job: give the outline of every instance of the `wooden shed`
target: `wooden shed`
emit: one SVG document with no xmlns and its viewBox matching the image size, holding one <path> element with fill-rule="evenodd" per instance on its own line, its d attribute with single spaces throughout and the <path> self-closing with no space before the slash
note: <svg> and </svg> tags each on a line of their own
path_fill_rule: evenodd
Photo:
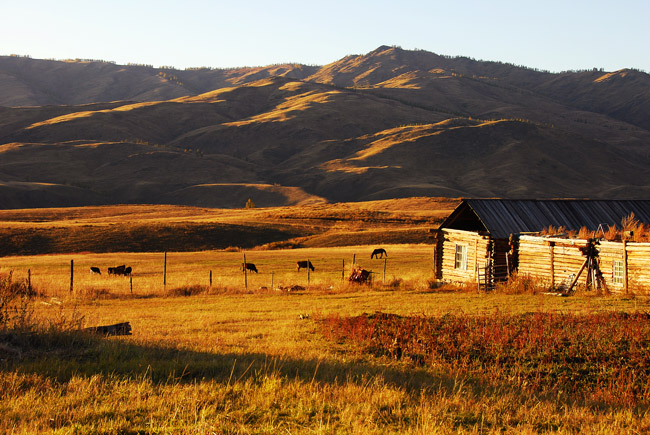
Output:
<svg viewBox="0 0 650 435">
<path fill-rule="evenodd" d="M 588 240 L 562 237 L 522 235 L 519 239 L 518 250 L 518 273 L 536 278 L 545 282 L 549 287 L 556 288 L 569 284 L 579 273 L 586 258 L 579 249 L 587 245 Z M 600 240 L 597 245 L 600 271 L 609 291 L 621 293 L 627 292 L 631 289 L 650 289 L 650 243 L 644 243 L 625 241 L 608 241 Z M 583 274 L 578 277 L 578 283 L 584 284 L 587 278 L 587 274 Z"/>
<path fill-rule="evenodd" d="M 511 271 L 518 269 L 520 252 L 519 245 L 519 235 L 537 233 L 550 226 L 563 227 L 569 230 L 578 230 L 584 226 L 591 230 L 595 230 L 602 225 L 605 229 L 609 226 L 620 225 L 622 219 L 634 212 L 637 219 L 646 224 L 650 224 L 650 200 L 579 200 L 569 199 L 535 200 L 475 199 L 465 199 L 440 226 L 435 233 L 436 237 L 434 260 L 435 276 L 437 280 L 460 282 L 478 282 L 488 286 L 496 281 L 507 279 Z"/>
</svg>

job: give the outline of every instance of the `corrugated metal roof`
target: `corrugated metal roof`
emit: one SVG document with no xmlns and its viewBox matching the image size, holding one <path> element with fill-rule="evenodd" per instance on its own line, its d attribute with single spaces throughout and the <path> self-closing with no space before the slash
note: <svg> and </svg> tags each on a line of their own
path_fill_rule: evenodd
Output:
<svg viewBox="0 0 650 435">
<path fill-rule="evenodd" d="M 578 230 L 584 226 L 591 230 L 596 230 L 601 223 L 606 230 L 608 225 L 620 225 L 623 218 L 633 213 L 638 220 L 650 225 L 650 200 L 514 200 L 492 199 L 466 199 L 439 228 L 454 228 L 453 222 L 460 218 L 459 214 L 466 213 L 470 210 L 474 212 L 485 228 L 495 238 L 508 238 L 510 234 L 514 234 L 539 231 L 550 226 L 558 227 L 562 226 L 569 230 Z"/>
</svg>

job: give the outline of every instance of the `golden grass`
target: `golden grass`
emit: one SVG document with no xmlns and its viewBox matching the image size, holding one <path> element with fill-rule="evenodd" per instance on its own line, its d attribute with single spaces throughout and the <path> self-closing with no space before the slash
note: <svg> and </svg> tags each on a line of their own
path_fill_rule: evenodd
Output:
<svg viewBox="0 0 650 435">
<path fill-rule="evenodd" d="M 141 103 L 137 103 L 120 106 L 115 108 L 92 111 L 84 111 L 76 112 L 56 117 L 43 121 L 35 123 L 25 128 L 28 130 L 43 126 L 56 124 L 73 121 L 94 116 L 98 114 L 103 114 L 115 112 L 124 112 L 159 104 L 161 102 L 143 102 Z"/>
<path fill-rule="evenodd" d="M 343 94 L 341 91 L 334 91 L 322 92 L 310 91 L 303 94 L 288 97 L 285 102 L 281 103 L 272 110 L 249 118 L 245 120 L 228 123 L 223 124 L 227 126 L 237 126 L 237 127 L 259 123 L 274 122 L 284 122 L 293 119 L 297 116 L 297 112 L 301 112 L 307 110 L 316 104 L 324 104 L 330 102 L 335 95 Z"/>
<path fill-rule="evenodd" d="M 551 297 L 529 290 L 526 282 L 490 293 L 476 293 L 475 286 L 431 288 L 432 246 L 424 244 L 382 244 L 389 254 L 384 282 L 382 259 L 369 259 L 375 244 L 327 248 L 320 247 L 286 250 L 217 250 L 167 253 L 167 286 L 163 286 L 163 253 L 88 253 L 1 257 L 0 274 L 13 270 L 15 280 L 25 279 L 30 268 L 33 288 L 41 295 L 34 302 L 33 319 L 56 325 L 72 325 L 80 317 L 85 327 L 129 321 L 133 328 L 133 336 L 104 338 L 48 331 L 28 335 L 0 331 L 0 432 L 29 433 L 398 433 L 644 433 L 650 426 L 646 403 L 628 407 L 595 407 L 521 390 L 514 382 L 491 380 L 435 365 L 427 367 L 370 355 L 341 342 L 329 342 L 320 332 L 319 320 L 331 315 L 352 316 L 380 311 L 405 316 L 425 316 L 541 313 L 647 312 L 650 308 L 650 297 L 600 297 L 584 292 L 570 298 Z M 408 199 L 357 204 L 322 204 L 305 207 L 219 211 L 186 207 L 143 206 L 0 212 L 0 219 L 30 228 L 34 224 L 74 228 L 89 225 L 109 225 L 113 221 L 153 223 L 158 219 L 233 222 L 251 220 L 325 226 L 321 241 L 341 237 L 377 240 L 389 229 L 395 233 L 413 231 L 440 218 L 457 200 Z M 351 284 L 341 279 L 349 274 L 353 256 L 358 264 L 375 272 L 373 286 Z M 133 294 L 128 277 L 107 277 L 105 268 L 122 264 L 133 266 Z M 260 272 L 247 274 L 247 290 L 240 267 L 244 255 Z M 296 271 L 295 261 L 308 259 L 316 266 L 315 272 Z M 70 260 L 75 260 L 74 291 L 70 293 Z M 101 266 L 102 276 L 90 275 L 89 266 Z M 209 287 L 209 271 L 213 272 L 213 285 Z"/>
<path fill-rule="evenodd" d="M 167 254 L 167 285 L 164 287 L 164 253 L 65 254 L 9 257 L 0 258 L 0 271 L 13 270 L 16 279 L 26 279 L 30 269 L 33 287 L 44 290 L 46 295 L 59 297 L 70 296 L 70 260 L 74 261 L 73 294 L 83 297 L 98 295 L 126 296 L 131 294 L 131 282 L 134 296 L 164 295 L 168 289 L 199 285 L 208 287 L 211 270 L 214 290 L 229 289 L 247 290 L 269 289 L 296 285 L 329 288 L 340 287 L 342 279 L 349 276 L 353 259 L 361 266 L 374 272 L 374 279 L 377 284 L 399 277 L 413 288 L 426 289 L 428 279 L 432 273 L 432 248 L 428 245 L 391 245 L 386 247 L 390 256 L 386 261 L 386 274 L 384 278 L 384 261 L 369 258 L 374 246 L 352 246 L 337 248 L 314 248 L 272 251 L 260 250 L 241 252 L 210 251 L 196 252 L 171 252 Z M 109 276 L 106 268 L 118 266 L 124 264 L 133 268 L 132 280 L 127 277 Z M 247 262 L 256 264 L 259 273 L 247 273 L 246 282 L 241 267 L 244 254 Z M 297 271 L 296 261 L 309 259 L 317 270 L 307 274 L 306 270 Z M 90 274 L 90 266 L 100 267 L 102 276 Z"/>
<path fill-rule="evenodd" d="M 510 295 L 469 292 L 435 293 L 408 287 L 398 291 L 376 291 L 360 285 L 331 289 L 320 287 L 295 293 L 269 292 L 236 292 L 197 296 L 100 299 L 65 298 L 61 307 L 48 299 L 36 304 L 36 317 L 52 318 L 78 311 L 88 326 L 131 321 L 133 336 L 106 339 L 76 338 L 71 349 L 43 344 L 52 351 L 31 350 L 16 358 L 17 341 L 8 349 L 14 365 L 0 365 L 0 430 L 23 432 L 52 432 L 279 433 L 481 433 L 508 432 L 512 433 L 642 431 L 650 424 L 646 413 L 631 409 L 595 409 L 522 393 L 504 384 L 486 385 L 456 373 L 422 368 L 361 354 L 341 344 L 328 342 L 317 331 L 315 321 L 330 314 L 351 315 L 380 311 L 404 315 L 484 314 L 496 311 L 518 313 L 535 311 L 589 313 L 601 311 L 625 311 L 650 309 L 648 299 L 597 298 L 584 296 L 553 298 L 537 295 Z M 389 255 L 398 257 L 412 247 L 389 247 Z M 302 251 L 314 258 L 325 251 Z"/>
<path fill-rule="evenodd" d="M 357 203 L 312 203 L 299 206 L 245 209 L 211 209 L 194 207 L 135 205 L 49 209 L 0 210 L 0 252 L 5 255 L 28 254 L 42 254 L 56 252 L 95 252 L 159 250 L 189 251 L 237 246 L 249 248 L 262 245 L 269 246 L 283 243 L 293 246 L 321 246 L 408 242 L 413 243 L 429 242 L 428 229 L 436 227 L 460 202 L 456 198 L 426 198 L 422 197 Z M 294 192 L 297 199 L 300 192 Z"/>
<path fill-rule="evenodd" d="M 635 217 L 634 213 L 622 218 L 619 226 L 615 225 L 607 225 L 607 228 L 599 228 L 596 230 L 588 229 L 585 225 L 578 230 L 568 230 L 563 227 L 556 228 L 552 226 L 543 229 L 540 234 L 549 236 L 560 235 L 572 238 L 586 239 L 591 238 L 603 238 L 609 241 L 620 241 L 625 240 L 637 242 L 650 242 L 650 227 L 641 222 Z"/>
</svg>

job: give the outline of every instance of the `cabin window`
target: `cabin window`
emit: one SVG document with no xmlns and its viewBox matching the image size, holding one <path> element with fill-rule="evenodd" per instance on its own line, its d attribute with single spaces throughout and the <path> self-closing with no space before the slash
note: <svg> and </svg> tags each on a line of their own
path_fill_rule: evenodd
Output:
<svg viewBox="0 0 650 435">
<path fill-rule="evenodd" d="M 455 269 L 467 270 L 467 245 L 458 245 L 458 243 L 455 247 Z"/>
<path fill-rule="evenodd" d="M 614 261 L 613 264 L 612 282 L 615 284 L 623 284 L 624 278 L 624 265 L 623 261 Z"/>
</svg>

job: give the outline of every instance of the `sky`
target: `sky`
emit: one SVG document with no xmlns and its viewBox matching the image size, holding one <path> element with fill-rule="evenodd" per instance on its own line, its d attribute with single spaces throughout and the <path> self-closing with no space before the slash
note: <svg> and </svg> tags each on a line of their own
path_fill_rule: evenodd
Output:
<svg viewBox="0 0 650 435">
<path fill-rule="evenodd" d="M 542 1 L 468 0 L 331 1 L 207 0 L 0 0 L 0 55 L 25 55 L 40 59 L 99 59 L 124 64 L 133 63 L 180 68 L 199 67 L 221 68 L 270 65 L 289 62 L 311 65 L 325 65 L 352 54 L 365 54 L 382 45 L 393 45 L 408 49 L 418 49 L 449 56 L 465 56 L 480 60 L 500 61 L 554 72 L 596 68 L 612 71 L 624 68 L 635 68 L 650 72 L 650 0 L 546 0 Z"/>
</svg>

